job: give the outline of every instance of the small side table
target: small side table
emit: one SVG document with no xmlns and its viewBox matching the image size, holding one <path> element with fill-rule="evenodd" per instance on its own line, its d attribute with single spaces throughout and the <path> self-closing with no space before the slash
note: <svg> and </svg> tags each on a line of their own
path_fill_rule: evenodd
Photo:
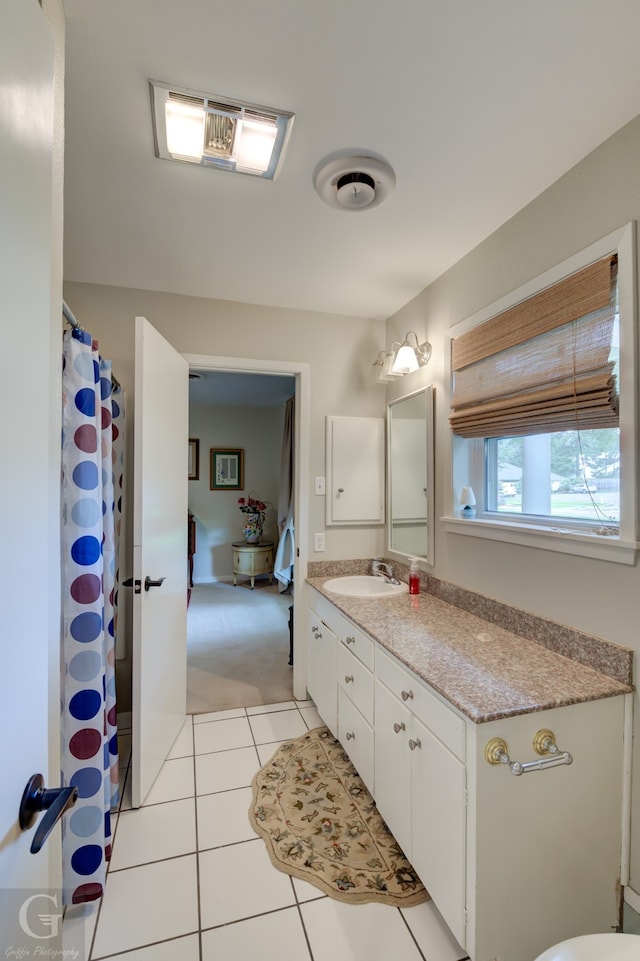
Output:
<svg viewBox="0 0 640 961">
<path fill-rule="evenodd" d="M 268 574 L 270 585 L 272 581 L 274 558 L 274 543 L 266 540 L 252 545 L 244 541 L 232 543 L 233 551 L 233 582 L 236 587 L 238 574 L 249 576 L 252 590 L 254 589 L 255 576 Z"/>
</svg>

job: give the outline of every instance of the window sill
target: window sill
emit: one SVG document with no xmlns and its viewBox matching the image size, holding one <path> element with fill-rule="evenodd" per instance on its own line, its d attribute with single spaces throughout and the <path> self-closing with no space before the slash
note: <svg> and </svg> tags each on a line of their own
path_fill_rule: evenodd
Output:
<svg viewBox="0 0 640 961">
<path fill-rule="evenodd" d="M 628 565 L 634 565 L 640 544 L 635 541 L 623 541 L 618 537 L 579 532 L 571 529 L 556 528 L 524 523 L 503 522 L 482 517 L 468 520 L 457 517 L 446 516 L 441 518 L 448 533 L 459 534 L 585 557 Z"/>
</svg>

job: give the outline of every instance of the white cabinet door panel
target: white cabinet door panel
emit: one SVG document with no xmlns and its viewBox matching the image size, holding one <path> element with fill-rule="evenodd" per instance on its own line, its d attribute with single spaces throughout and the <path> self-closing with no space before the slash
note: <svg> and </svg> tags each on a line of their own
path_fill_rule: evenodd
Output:
<svg viewBox="0 0 640 961">
<path fill-rule="evenodd" d="M 410 858 L 411 840 L 411 760 L 408 742 L 411 720 L 410 712 L 376 679 L 375 684 L 375 734 L 374 749 L 375 797 L 378 808 L 405 854 Z"/>
<path fill-rule="evenodd" d="M 341 688 L 338 696 L 339 732 L 339 740 L 368 790 L 373 794 L 374 782 L 374 741 L 372 728 L 365 720 Z"/>
<path fill-rule="evenodd" d="M 350 417 L 337 417 L 331 416 L 326 418 L 326 463 L 327 479 L 326 502 L 326 525 L 343 524 L 384 524 L 385 483 L 384 478 L 385 453 L 384 448 L 384 420 L 380 418 Z"/>
<path fill-rule="evenodd" d="M 466 814 L 466 767 L 438 741 L 417 719 L 412 719 L 412 741 L 419 744 L 412 753 L 412 864 L 457 940 L 464 945 L 465 938 Z"/>
<path fill-rule="evenodd" d="M 310 610 L 309 615 L 308 654 L 308 671 L 307 688 L 323 721 L 336 737 L 338 732 L 337 721 L 337 676 L 336 655 L 337 637 L 318 616 L 314 611 Z"/>
</svg>

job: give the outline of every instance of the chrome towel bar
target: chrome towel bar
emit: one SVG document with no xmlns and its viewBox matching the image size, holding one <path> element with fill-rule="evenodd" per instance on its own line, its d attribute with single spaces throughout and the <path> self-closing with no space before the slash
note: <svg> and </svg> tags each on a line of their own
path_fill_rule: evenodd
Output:
<svg viewBox="0 0 640 961">
<path fill-rule="evenodd" d="M 541 729 L 535 735 L 533 741 L 534 750 L 541 755 L 540 759 L 527 762 L 512 761 L 508 752 L 508 746 L 505 740 L 499 737 L 494 737 L 487 742 L 484 753 L 486 761 L 493 765 L 506 764 L 513 774 L 519 776 L 526 773 L 562 765 L 570 765 L 573 761 L 573 756 L 568 752 L 561 752 L 557 746 L 553 732 L 547 729 Z"/>
</svg>

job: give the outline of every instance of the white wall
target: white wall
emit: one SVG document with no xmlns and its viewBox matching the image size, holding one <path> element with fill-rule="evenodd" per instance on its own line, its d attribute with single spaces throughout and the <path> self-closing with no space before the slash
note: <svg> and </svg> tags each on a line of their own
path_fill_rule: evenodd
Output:
<svg viewBox="0 0 640 961">
<path fill-rule="evenodd" d="M 262 539 L 274 541 L 274 550 L 277 545 L 277 512 L 284 413 L 284 408 L 229 407 L 193 406 L 189 413 L 189 437 L 198 439 L 200 444 L 200 459 L 199 480 L 189 480 L 189 508 L 196 519 L 196 553 L 194 559 L 194 584 L 232 577 L 233 570 L 232 542 L 242 540 L 242 526 L 245 516 L 238 508 L 238 498 L 253 496 L 270 504 L 266 513 Z M 241 448 L 244 452 L 244 487 L 241 491 L 210 490 L 210 452 L 211 448 Z"/>
<path fill-rule="evenodd" d="M 411 328 L 425 332 L 433 346 L 433 357 L 427 370 L 436 388 L 435 460 L 436 466 L 436 519 L 449 513 L 451 447 L 448 420 L 450 392 L 444 373 L 445 333 L 450 327 L 629 221 L 640 220 L 640 117 L 634 120 L 503 226 L 387 322 L 387 344 Z M 448 533 L 437 522 L 434 575 L 584 631 L 640 650 L 639 623 L 640 566 L 627 566 Z M 640 778 L 634 797 L 633 877 L 635 890 L 640 890 Z M 640 707 L 636 698 L 635 770 L 640 772 Z"/>
<path fill-rule="evenodd" d="M 385 389 L 374 381 L 372 364 L 384 339 L 384 321 L 267 307 L 124 288 L 65 282 L 65 299 L 83 326 L 99 339 L 101 352 L 114 361 L 114 371 L 127 393 L 127 421 L 131 425 L 135 398 L 133 366 L 134 316 L 143 314 L 180 353 L 310 363 L 310 478 L 324 474 L 325 416 L 329 414 L 381 417 L 385 410 Z M 311 489 L 308 527 L 297 534 L 308 539 L 310 560 L 377 556 L 385 548 L 383 527 L 326 530 L 326 554 L 313 554 L 313 531 L 324 531 L 324 497 L 315 496 Z M 131 458 L 130 431 L 128 453 Z"/>
</svg>

